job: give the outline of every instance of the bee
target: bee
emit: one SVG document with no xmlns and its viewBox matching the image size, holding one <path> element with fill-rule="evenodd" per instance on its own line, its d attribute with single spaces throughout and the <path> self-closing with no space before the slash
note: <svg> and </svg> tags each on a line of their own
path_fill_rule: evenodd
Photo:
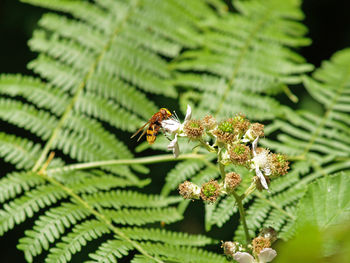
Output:
<svg viewBox="0 0 350 263">
<path fill-rule="evenodd" d="M 131 136 L 132 139 L 134 137 L 143 130 L 142 134 L 139 137 L 137 141 L 139 141 L 147 131 L 147 140 L 149 144 L 153 144 L 155 142 L 157 134 L 161 128 L 161 123 L 162 121 L 167 119 L 172 116 L 172 114 L 169 110 L 165 108 L 162 108 L 150 118 L 148 122 L 143 125 L 140 129 Z M 144 131 L 145 126 L 147 125 L 149 124 L 148 128 Z"/>
</svg>

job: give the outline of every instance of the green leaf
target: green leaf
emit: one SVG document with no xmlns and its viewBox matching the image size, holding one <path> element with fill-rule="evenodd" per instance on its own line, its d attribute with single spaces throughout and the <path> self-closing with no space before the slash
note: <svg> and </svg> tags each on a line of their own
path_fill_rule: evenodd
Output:
<svg viewBox="0 0 350 263">
<path fill-rule="evenodd" d="M 350 193 L 348 190 L 350 186 L 350 173 L 343 172 L 333 176 L 328 176 L 317 181 L 309 186 L 305 195 L 300 201 L 298 209 L 298 219 L 297 221 L 298 225 L 303 225 L 308 223 L 318 227 L 321 231 L 322 230 L 338 224 L 350 218 Z"/>
</svg>

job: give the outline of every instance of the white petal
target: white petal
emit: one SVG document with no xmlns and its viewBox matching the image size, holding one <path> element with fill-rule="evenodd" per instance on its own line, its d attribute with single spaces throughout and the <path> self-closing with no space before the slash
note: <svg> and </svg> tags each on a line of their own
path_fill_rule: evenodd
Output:
<svg viewBox="0 0 350 263">
<path fill-rule="evenodd" d="M 181 124 L 177 121 L 173 119 L 169 119 L 167 120 L 163 120 L 161 123 L 163 128 L 167 131 L 171 133 L 174 133 L 175 132 L 180 128 Z"/>
<path fill-rule="evenodd" d="M 180 152 L 178 143 L 177 138 L 177 134 L 175 134 L 175 138 L 170 142 L 168 146 L 167 145 L 168 150 L 172 150 L 173 152 L 174 157 L 177 158 L 179 156 Z"/>
<path fill-rule="evenodd" d="M 255 261 L 253 257 L 253 256 L 248 253 L 244 252 L 239 252 L 235 253 L 233 257 L 234 259 L 235 260 L 240 263 L 254 263 Z"/>
<path fill-rule="evenodd" d="M 252 145 L 253 155 L 255 157 L 257 155 L 256 152 L 257 145 L 259 137 L 259 136 L 253 141 Z"/>
<path fill-rule="evenodd" d="M 264 176 L 260 170 L 258 164 L 257 166 L 256 164 L 255 169 L 256 174 L 260 180 L 262 186 L 266 189 L 268 189 L 268 186 L 266 180 Z"/>
<path fill-rule="evenodd" d="M 177 134 L 175 134 L 175 138 L 170 142 L 168 146 L 168 150 L 172 150 L 175 146 L 177 143 Z"/>
<path fill-rule="evenodd" d="M 263 263 L 268 262 L 270 262 L 276 257 L 277 253 L 277 252 L 271 248 L 265 248 L 262 250 L 261 251 L 258 256 L 259 257 L 259 261 Z"/>
<path fill-rule="evenodd" d="M 185 118 L 184 122 L 185 122 L 191 119 L 191 114 L 192 114 L 190 105 L 187 105 L 187 109 Z"/>
</svg>

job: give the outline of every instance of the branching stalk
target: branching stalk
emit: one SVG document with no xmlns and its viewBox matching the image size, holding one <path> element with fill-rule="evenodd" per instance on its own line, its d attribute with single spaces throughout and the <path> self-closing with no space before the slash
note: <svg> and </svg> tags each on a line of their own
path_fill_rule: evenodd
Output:
<svg viewBox="0 0 350 263">
<path fill-rule="evenodd" d="M 250 242 L 250 239 L 248 227 L 246 221 L 245 215 L 245 211 L 242 202 L 242 198 L 234 191 L 232 191 L 232 193 L 236 201 L 240 215 L 240 219 L 242 223 L 244 230 L 246 240 L 246 244 L 247 246 Z M 220 172 L 223 179 L 224 181 L 226 175 L 224 166 L 221 162 L 222 158 L 222 148 L 219 148 L 218 157 L 218 163 Z"/>
<path fill-rule="evenodd" d="M 174 161 L 178 161 L 188 159 L 201 159 L 205 160 L 206 155 L 202 154 L 196 154 L 190 153 L 192 154 L 183 154 L 179 156 L 175 159 L 172 154 L 161 155 L 157 155 L 149 157 L 145 157 L 130 159 L 123 159 L 109 160 L 92 162 L 84 163 L 80 163 L 69 165 L 63 167 L 48 169 L 46 173 L 50 174 L 77 170 L 81 170 L 101 167 L 108 166 L 116 165 L 149 164 L 154 163 Z"/>
</svg>

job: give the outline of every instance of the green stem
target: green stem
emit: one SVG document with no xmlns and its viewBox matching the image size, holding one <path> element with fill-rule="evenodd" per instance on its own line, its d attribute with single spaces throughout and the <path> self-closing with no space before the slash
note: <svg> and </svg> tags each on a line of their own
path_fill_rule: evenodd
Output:
<svg viewBox="0 0 350 263">
<path fill-rule="evenodd" d="M 253 181 L 251 184 L 246 190 L 240 197 L 241 200 L 243 200 L 248 196 L 255 191 L 256 187 L 256 183 Z"/>
<path fill-rule="evenodd" d="M 208 143 L 206 143 L 203 139 L 199 139 L 200 142 L 202 146 L 208 150 L 210 152 L 215 152 L 216 154 L 217 150 L 215 148 Z"/>
<path fill-rule="evenodd" d="M 176 158 L 172 154 L 162 155 L 157 155 L 150 157 L 145 157 L 130 159 L 124 159 L 110 160 L 100 161 L 85 163 L 80 163 L 69 165 L 63 167 L 48 169 L 46 173 L 53 174 L 51 173 L 65 172 L 75 170 L 81 170 L 85 169 L 96 168 L 104 166 L 118 165 L 135 164 L 146 164 L 163 162 L 172 161 L 177 161 L 187 159 L 205 159 L 206 155 L 202 154 L 196 154 L 190 153 L 192 154 L 183 154 Z"/>
<path fill-rule="evenodd" d="M 64 185 L 52 177 L 48 176 L 47 173 L 43 172 L 44 173 L 38 173 L 38 175 L 42 177 L 46 180 L 52 184 L 57 186 L 64 190 L 64 191 L 76 201 L 84 207 L 93 215 L 98 219 L 106 224 L 115 234 L 126 242 L 130 243 L 130 244 L 142 254 L 148 258 L 158 263 L 164 263 L 163 261 L 157 258 L 152 256 L 145 251 L 139 243 L 131 239 L 116 227 L 113 224 L 111 220 L 104 215 L 97 211 L 87 202 L 78 195 L 70 188 Z"/>
<path fill-rule="evenodd" d="M 223 182 L 225 179 L 225 177 L 226 175 L 224 166 L 221 161 L 222 161 L 222 149 L 224 148 L 219 147 L 218 154 L 218 161 L 219 169 Z"/>
<path fill-rule="evenodd" d="M 232 193 L 236 201 L 240 215 L 240 219 L 242 223 L 244 229 L 246 241 L 246 245 L 248 245 L 250 243 L 250 239 L 248 227 L 246 222 L 245 213 L 245 211 L 242 202 L 243 199 L 234 191 L 232 191 Z M 225 179 L 225 175 L 226 175 L 224 166 L 221 162 L 222 158 L 222 148 L 219 148 L 218 155 L 218 159 L 219 169 L 222 177 L 224 181 Z"/>
<path fill-rule="evenodd" d="M 240 215 L 240 219 L 242 223 L 245 235 L 246 240 L 246 244 L 247 246 L 250 242 L 250 239 L 248 227 L 246 221 L 245 215 L 245 211 L 243 206 L 242 199 L 235 191 L 232 191 L 233 195 L 236 200 L 237 205 L 239 210 Z"/>
</svg>

